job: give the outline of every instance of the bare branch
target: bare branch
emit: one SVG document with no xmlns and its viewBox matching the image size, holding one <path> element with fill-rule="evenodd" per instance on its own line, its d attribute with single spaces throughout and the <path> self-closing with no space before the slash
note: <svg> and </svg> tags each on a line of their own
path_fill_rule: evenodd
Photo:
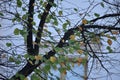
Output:
<svg viewBox="0 0 120 80">
<path fill-rule="evenodd" d="M 111 14 L 106 14 L 100 17 L 90 20 L 90 22 L 94 22 L 98 20 L 110 17 L 115 17 L 120 16 L 120 13 L 113 13 Z"/>
<path fill-rule="evenodd" d="M 119 3 L 118 5 L 113 3 L 109 3 L 111 2 L 104 0 L 102 1 L 113 6 L 120 7 Z"/>
</svg>

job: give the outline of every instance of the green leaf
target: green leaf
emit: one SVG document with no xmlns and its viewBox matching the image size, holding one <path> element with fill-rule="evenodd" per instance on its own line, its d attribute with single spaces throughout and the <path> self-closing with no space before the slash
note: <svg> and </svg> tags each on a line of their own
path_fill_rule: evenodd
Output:
<svg viewBox="0 0 120 80">
<path fill-rule="evenodd" d="M 93 14 L 97 17 L 101 16 L 97 13 L 95 13 Z"/>
<path fill-rule="evenodd" d="M 17 0 L 17 6 L 20 7 L 22 6 L 22 4 L 21 0 Z"/>
<path fill-rule="evenodd" d="M 57 7 L 57 4 L 56 3 L 52 3 L 52 2 L 48 0 L 48 3 L 54 7 Z"/>
<path fill-rule="evenodd" d="M 29 58 L 29 54 L 25 54 L 24 57 L 24 58 L 28 59 L 26 58 Z"/>
<path fill-rule="evenodd" d="M 15 62 L 16 64 L 20 64 L 22 62 L 20 60 L 16 60 Z"/>
<path fill-rule="evenodd" d="M 100 4 L 104 9 L 104 3 L 102 2 Z"/>
<path fill-rule="evenodd" d="M 40 73 L 42 71 L 39 69 L 35 69 L 34 72 L 36 73 Z"/>
<path fill-rule="evenodd" d="M 0 12 L 0 16 L 4 16 L 3 13 Z"/>
<path fill-rule="evenodd" d="M 58 22 L 57 19 L 54 19 L 54 20 L 53 24 L 57 26 L 58 26 Z"/>
<path fill-rule="evenodd" d="M 112 36 L 111 39 L 115 41 L 117 40 L 115 36 Z"/>
<path fill-rule="evenodd" d="M 16 17 L 12 19 L 12 22 L 15 22 L 17 18 Z"/>
<path fill-rule="evenodd" d="M 40 79 L 36 74 L 32 74 L 31 79 L 32 80 L 40 80 Z"/>
<path fill-rule="evenodd" d="M 53 18 L 52 15 L 48 15 L 47 20 L 46 18 L 46 23 L 49 23 L 52 18 Z"/>
<path fill-rule="evenodd" d="M 29 56 L 30 60 L 34 60 L 36 58 L 34 56 L 30 55 Z"/>
<path fill-rule="evenodd" d="M 36 25 L 36 24 L 33 20 L 32 25 Z"/>
<path fill-rule="evenodd" d="M 20 80 L 24 80 L 25 78 L 25 76 L 20 74 L 19 73 L 20 79 Z"/>
<path fill-rule="evenodd" d="M 15 36 L 16 35 L 19 35 L 20 31 L 17 27 L 14 31 Z"/>
<path fill-rule="evenodd" d="M 109 52 L 110 53 L 114 52 L 113 51 L 110 46 L 107 46 L 106 48 Z"/>
<path fill-rule="evenodd" d="M 79 10 L 77 8 L 73 8 L 75 9 L 73 10 L 77 12 Z"/>
<path fill-rule="evenodd" d="M 83 59 L 82 62 L 83 65 L 85 65 L 87 61 L 86 59 Z"/>
<path fill-rule="evenodd" d="M 68 24 L 68 23 L 64 23 L 62 26 L 65 31 L 67 26 Z"/>
<path fill-rule="evenodd" d="M 17 18 L 16 21 L 19 22 L 22 20 L 19 18 Z"/>
<path fill-rule="evenodd" d="M 10 43 L 6 43 L 6 46 L 9 47 L 13 44 Z"/>
<path fill-rule="evenodd" d="M 67 24 L 70 25 L 71 24 L 69 20 L 66 20 Z"/>
<path fill-rule="evenodd" d="M 20 59 L 21 57 L 21 55 L 18 55 L 17 58 Z"/>
<path fill-rule="evenodd" d="M 15 77 L 20 77 L 20 80 L 25 80 L 25 76 L 18 73 L 16 73 Z M 12 78 L 11 80 L 13 80 Z"/>
<path fill-rule="evenodd" d="M 39 60 L 36 60 L 35 63 L 36 66 L 39 62 Z"/>
<path fill-rule="evenodd" d="M 57 13 L 61 16 L 64 14 L 62 13 L 64 12 L 60 11 Z"/>
<path fill-rule="evenodd" d="M 23 6 L 22 9 L 23 11 L 27 11 L 26 10 Z"/>
<path fill-rule="evenodd" d="M 62 73 L 67 69 L 65 68 L 61 68 L 63 67 L 59 68 L 60 73 Z"/>
<path fill-rule="evenodd" d="M 70 53 L 73 53 L 74 52 L 74 48 L 72 47 L 70 47 L 69 50 Z"/>
<path fill-rule="evenodd" d="M 26 20 L 28 16 L 25 14 L 22 16 L 23 21 L 24 20 Z"/>
<path fill-rule="evenodd" d="M 51 68 L 50 65 L 46 64 L 48 65 L 45 65 L 44 69 L 46 69 L 44 70 L 48 72 L 50 69 Z"/>
<path fill-rule="evenodd" d="M 41 14 L 38 14 L 38 18 L 41 19 Z"/>
<path fill-rule="evenodd" d="M 26 35 L 28 34 L 24 31 L 26 30 L 19 30 L 21 35 L 24 37 Z"/>
<path fill-rule="evenodd" d="M 13 57 L 11 56 L 10 55 L 9 60 L 10 62 L 14 62 L 15 61 Z"/>
</svg>

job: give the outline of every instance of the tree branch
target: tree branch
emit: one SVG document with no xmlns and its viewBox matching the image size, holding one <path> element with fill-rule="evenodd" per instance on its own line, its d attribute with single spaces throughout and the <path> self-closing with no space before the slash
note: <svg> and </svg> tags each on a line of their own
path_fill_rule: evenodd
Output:
<svg viewBox="0 0 120 80">
<path fill-rule="evenodd" d="M 41 21 L 40 21 L 38 29 L 37 36 L 35 40 L 36 43 L 38 43 L 34 45 L 34 52 L 33 49 L 33 45 L 32 36 L 32 32 L 33 24 L 32 26 L 33 16 L 33 9 L 34 11 L 33 7 L 34 9 L 33 4 L 35 0 L 30 0 L 29 7 L 29 12 L 28 13 L 30 14 L 28 18 L 28 23 L 29 21 L 27 32 L 28 30 L 27 43 L 27 47 L 28 51 L 27 49 L 28 54 L 35 55 L 37 55 L 39 52 L 39 45 L 38 45 L 40 42 L 43 29 L 44 24 L 47 16 L 49 14 L 50 8 L 51 8 L 54 1 L 55 0 L 49 0 L 49 1 L 41 17 Z M 23 75 L 26 77 L 34 71 L 34 69 L 36 69 L 42 62 L 43 61 L 39 61 L 39 63 L 35 65 L 32 64 L 28 61 L 24 68 L 18 72 L 18 74 Z M 10 79 L 17 80 L 15 79 L 20 80 L 21 80 L 20 77 L 21 76 L 17 76 L 15 75 Z M 53 53 L 51 50 L 49 53 Z M 34 59 L 33 62 L 35 61 Z"/>
<path fill-rule="evenodd" d="M 34 5 L 35 0 L 30 0 L 29 3 L 28 17 L 27 31 L 28 35 L 27 36 L 27 53 L 31 55 L 35 54 L 33 52 L 33 36 L 31 35 L 33 35 L 32 31 L 33 27 L 33 23 L 32 25 L 33 20 L 34 8 L 33 3 Z"/>
<path fill-rule="evenodd" d="M 53 3 L 54 3 L 54 0 L 49 0 L 49 1 L 44 11 L 44 12 L 41 17 L 41 21 L 40 21 L 38 29 L 37 36 L 35 40 L 36 43 L 38 43 L 34 45 L 34 51 L 36 55 L 39 53 L 39 44 L 40 42 L 43 29 L 46 18 L 49 13 L 50 9 L 51 8 Z"/>
<path fill-rule="evenodd" d="M 90 22 L 94 22 L 98 20 L 110 17 L 113 17 L 120 16 L 120 13 L 114 13 L 112 14 L 106 14 L 100 17 L 96 18 L 92 20 L 90 20 Z"/>
<path fill-rule="evenodd" d="M 38 66 L 44 62 L 45 61 L 41 61 L 41 59 L 37 65 L 32 65 L 32 64 L 28 62 L 24 68 L 20 71 L 18 73 L 23 75 L 26 76 L 28 76 L 31 72 L 32 74 L 32 71 L 38 67 Z M 71 34 L 72 35 L 73 35 L 75 30 L 79 30 L 79 25 L 78 27 L 69 29 L 64 35 L 62 39 L 61 39 L 56 47 L 62 48 L 64 45 L 67 39 L 68 41 L 69 39 Z M 82 26 L 82 28 L 86 28 L 87 29 L 92 28 L 95 29 L 93 28 L 104 29 L 116 30 L 120 30 L 120 28 L 116 28 L 107 26 L 93 25 L 82 25 L 80 27 Z M 52 56 L 54 56 L 56 52 L 54 51 L 56 50 L 53 50 L 49 51 L 45 56 L 44 54 L 43 58 L 48 59 Z M 102 66 L 104 69 L 103 65 Z M 13 77 L 15 77 L 14 75 Z M 15 79 L 17 79 L 16 77 Z M 63 42 L 63 40 L 64 40 L 64 41 Z M 96 57 L 96 56 L 95 55 L 95 57 Z M 97 59 L 98 59 L 98 58 L 97 57 Z M 101 62 L 100 61 L 100 63 L 101 63 Z"/>
<path fill-rule="evenodd" d="M 59 42 L 56 47 L 62 48 L 64 45 L 67 39 L 68 41 L 70 37 L 70 35 L 73 35 L 75 30 L 79 30 L 79 27 L 86 28 L 84 29 L 94 28 L 92 29 L 96 28 L 101 29 L 116 30 L 120 30 L 120 28 L 116 28 L 111 26 L 107 26 L 93 25 L 80 25 L 75 28 L 72 28 L 67 31 L 64 35 Z M 41 17 L 41 21 L 40 21 L 38 29 L 37 36 L 35 40 L 36 43 L 38 43 L 34 45 L 34 53 L 35 53 L 34 55 L 39 53 L 39 44 L 40 42 L 43 29 L 46 18 L 49 13 L 51 7 L 53 6 L 50 4 L 54 2 L 54 0 L 48 0 L 50 1 L 47 5 L 44 11 L 44 12 Z M 31 22 L 34 20 L 30 18 L 32 17 L 33 19 L 33 13 L 30 13 L 28 20 L 30 24 L 28 24 L 28 27 L 27 32 L 28 30 L 27 43 L 28 53 L 31 54 L 29 53 L 33 52 L 32 36 L 32 26 Z M 18 72 L 18 74 L 24 75 L 26 77 L 34 71 L 34 69 L 36 69 L 39 65 L 43 63 L 43 62 L 45 62 L 40 60 L 38 64 L 34 65 L 29 62 L 27 62 L 27 63 L 23 69 Z M 102 16 L 98 18 L 92 20 L 89 22 L 94 22 L 100 19 L 105 19 L 103 18 L 111 17 L 120 16 L 120 14 L 109 14 Z M 54 51 L 56 50 L 52 50 L 47 53 L 49 54 L 45 54 L 43 57 L 43 58 L 48 59 L 52 56 L 54 56 L 56 52 Z M 34 7 L 33 6 L 34 0 L 30 0 L 30 3 L 28 3 L 32 5 L 32 9 L 31 7 L 32 10 L 29 12 L 31 12 L 35 9 L 33 9 Z M 17 79 L 20 80 L 20 77 L 16 77 L 16 75 L 11 78 L 15 80 Z M 29 7 L 30 9 L 30 6 Z"/>
<path fill-rule="evenodd" d="M 109 26 L 103 25 L 104 26 L 98 25 L 84 25 L 83 28 L 87 29 L 91 28 L 96 29 L 94 28 L 102 29 L 115 30 L 119 30 L 120 32 L 120 28 L 118 27 Z M 78 27 L 77 26 L 77 28 L 78 28 Z"/>
<path fill-rule="evenodd" d="M 103 0 L 102 1 L 113 6 L 120 7 L 119 3 L 117 4 L 111 2 L 111 4 L 109 1 Z"/>
</svg>

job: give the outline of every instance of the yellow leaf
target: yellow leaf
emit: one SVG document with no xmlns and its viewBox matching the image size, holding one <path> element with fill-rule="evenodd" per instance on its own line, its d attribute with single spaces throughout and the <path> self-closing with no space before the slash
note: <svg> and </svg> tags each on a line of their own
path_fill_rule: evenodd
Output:
<svg viewBox="0 0 120 80">
<path fill-rule="evenodd" d="M 27 76 L 24 80 L 28 80 Z"/>
<path fill-rule="evenodd" d="M 65 42 L 63 38 L 62 40 L 63 44 Z"/>
<path fill-rule="evenodd" d="M 82 50 L 77 50 L 78 53 L 81 54 L 85 51 Z"/>
<path fill-rule="evenodd" d="M 40 55 L 36 55 L 35 58 L 36 60 L 40 60 L 41 58 L 41 56 Z"/>
<path fill-rule="evenodd" d="M 107 42 L 109 45 L 112 45 L 112 40 L 110 39 L 108 39 Z"/>
<path fill-rule="evenodd" d="M 70 38 L 70 40 L 75 40 L 75 35 L 71 35 Z"/>
<path fill-rule="evenodd" d="M 56 60 L 56 58 L 52 56 L 51 58 L 50 56 L 50 61 L 54 63 Z"/>
<path fill-rule="evenodd" d="M 33 45 L 36 45 L 38 43 L 34 42 L 33 41 Z"/>
<path fill-rule="evenodd" d="M 82 22 L 83 24 L 87 24 L 89 22 L 85 19 L 83 19 Z"/>
<path fill-rule="evenodd" d="M 82 40 L 80 43 L 81 46 L 85 46 L 85 44 Z"/>
<path fill-rule="evenodd" d="M 34 65 L 32 61 L 29 60 L 29 63 L 33 65 Z"/>
</svg>

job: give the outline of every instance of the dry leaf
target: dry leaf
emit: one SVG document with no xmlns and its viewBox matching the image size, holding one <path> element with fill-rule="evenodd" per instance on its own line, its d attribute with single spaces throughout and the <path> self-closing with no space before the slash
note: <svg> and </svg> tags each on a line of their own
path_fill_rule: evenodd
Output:
<svg viewBox="0 0 120 80">
<path fill-rule="evenodd" d="M 96 42 L 99 43 L 100 43 L 100 38 L 98 37 L 96 37 Z"/>
<path fill-rule="evenodd" d="M 81 32 L 83 30 L 81 26 L 78 27 Z"/>
<path fill-rule="evenodd" d="M 78 53 L 81 54 L 85 51 L 82 50 L 77 50 Z"/>
<path fill-rule="evenodd" d="M 64 75 L 68 74 L 67 73 L 67 71 L 65 70 L 61 73 Z"/>
<path fill-rule="evenodd" d="M 71 35 L 70 38 L 70 40 L 75 40 L 75 35 Z"/>
<path fill-rule="evenodd" d="M 5 58 L 6 56 L 6 54 L 2 54 L 1 57 L 1 58 Z"/>
<path fill-rule="evenodd" d="M 36 61 L 37 60 L 40 60 L 42 58 L 40 57 L 42 56 L 39 55 L 35 56 Z"/>
<path fill-rule="evenodd" d="M 77 59 L 78 63 L 81 63 L 83 59 L 81 58 L 79 58 Z"/>
<path fill-rule="evenodd" d="M 120 33 L 117 31 L 112 31 L 112 34 L 114 34 L 118 35 Z"/>
<path fill-rule="evenodd" d="M 62 62 L 59 64 L 63 67 L 65 67 L 65 63 L 63 62 Z"/>
<path fill-rule="evenodd" d="M 82 46 L 85 46 L 85 43 L 84 42 L 80 42 L 81 47 Z"/>
<path fill-rule="evenodd" d="M 112 40 L 110 39 L 108 39 L 107 42 L 109 45 L 112 45 Z"/>
<path fill-rule="evenodd" d="M 83 19 L 82 22 L 84 25 L 88 23 L 89 22 L 85 19 Z"/>
</svg>

